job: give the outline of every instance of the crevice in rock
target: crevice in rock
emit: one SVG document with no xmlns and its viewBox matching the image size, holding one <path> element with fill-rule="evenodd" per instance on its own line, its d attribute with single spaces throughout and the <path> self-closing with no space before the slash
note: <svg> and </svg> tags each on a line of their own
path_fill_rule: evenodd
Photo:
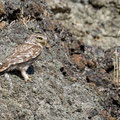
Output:
<svg viewBox="0 0 120 120">
<path fill-rule="evenodd" d="M 71 11 L 71 9 L 67 7 L 68 8 L 64 8 L 56 7 L 57 8 L 52 8 L 51 10 L 54 14 L 61 13 L 70 13 Z"/>
</svg>

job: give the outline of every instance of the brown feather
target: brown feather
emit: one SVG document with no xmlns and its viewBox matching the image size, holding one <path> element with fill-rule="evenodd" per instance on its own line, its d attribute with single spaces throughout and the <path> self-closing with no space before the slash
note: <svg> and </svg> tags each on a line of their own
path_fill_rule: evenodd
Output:
<svg viewBox="0 0 120 120">
<path fill-rule="evenodd" d="M 21 64 L 29 61 L 35 58 L 40 55 L 42 48 L 41 47 L 37 45 L 27 44 L 22 44 L 20 45 L 16 48 L 13 50 L 12 54 L 9 55 L 5 61 L 1 67 L 0 65 L 0 72 L 1 72 L 12 66 L 13 68 L 14 69 L 15 69 L 14 65 Z"/>
<path fill-rule="evenodd" d="M 10 65 L 9 63 L 3 63 L 0 67 L 0 72 L 2 72 L 6 70 L 7 70 L 8 67 L 9 69 Z"/>
</svg>

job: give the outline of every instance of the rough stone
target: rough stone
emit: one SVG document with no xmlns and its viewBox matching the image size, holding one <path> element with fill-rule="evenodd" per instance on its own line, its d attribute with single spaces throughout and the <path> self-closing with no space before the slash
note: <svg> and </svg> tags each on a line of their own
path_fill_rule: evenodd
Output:
<svg viewBox="0 0 120 120">
<path fill-rule="evenodd" d="M 80 55 L 75 54 L 71 56 L 73 60 L 80 70 L 84 70 L 85 67 L 87 63 L 85 60 L 85 58 L 84 58 Z"/>
<path fill-rule="evenodd" d="M 4 15 L 6 12 L 5 8 L 1 0 L 0 1 L 0 17 Z"/>
</svg>

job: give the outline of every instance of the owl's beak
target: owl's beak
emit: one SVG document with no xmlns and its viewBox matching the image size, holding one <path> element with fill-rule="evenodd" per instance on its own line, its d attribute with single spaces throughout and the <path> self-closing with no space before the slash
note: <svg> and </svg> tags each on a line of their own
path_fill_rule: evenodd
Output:
<svg viewBox="0 0 120 120">
<path fill-rule="evenodd" d="M 46 48 L 50 48 L 50 45 L 46 42 L 48 42 L 48 38 L 49 37 L 45 36 L 41 38 L 39 35 L 38 39 L 39 43 L 43 46 L 48 47 Z"/>
<path fill-rule="evenodd" d="M 46 40 L 41 40 L 40 43 L 44 46 L 46 46 L 47 42 Z"/>
<path fill-rule="evenodd" d="M 44 46 L 48 48 L 50 48 L 50 44 L 47 43 L 47 40 L 44 40 L 39 42 Z"/>
</svg>

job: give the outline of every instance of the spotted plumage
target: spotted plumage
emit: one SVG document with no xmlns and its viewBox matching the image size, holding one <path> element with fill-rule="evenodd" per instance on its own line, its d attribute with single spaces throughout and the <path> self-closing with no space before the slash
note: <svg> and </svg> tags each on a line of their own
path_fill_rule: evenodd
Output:
<svg viewBox="0 0 120 120">
<path fill-rule="evenodd" d="M 17 46 L 10 55 L 6 58 L 4 62 L 0 67 L 0 72 L 7 71 L 7 72 L 15 69 L 19 70 L 21 73 L 21 74 L 26 81 L 30 78 L 28 76 L 26 72 L 26 71 L 31 64 L 35 61 L 36 61 L 39 56 L 40 55 L 43 48 L 43 45 L 45 45 L 47 38 L 47 37 L 41 34 L 32 34 L 27 40 L 27 41 L 22 44 Z"/>
</svg>

